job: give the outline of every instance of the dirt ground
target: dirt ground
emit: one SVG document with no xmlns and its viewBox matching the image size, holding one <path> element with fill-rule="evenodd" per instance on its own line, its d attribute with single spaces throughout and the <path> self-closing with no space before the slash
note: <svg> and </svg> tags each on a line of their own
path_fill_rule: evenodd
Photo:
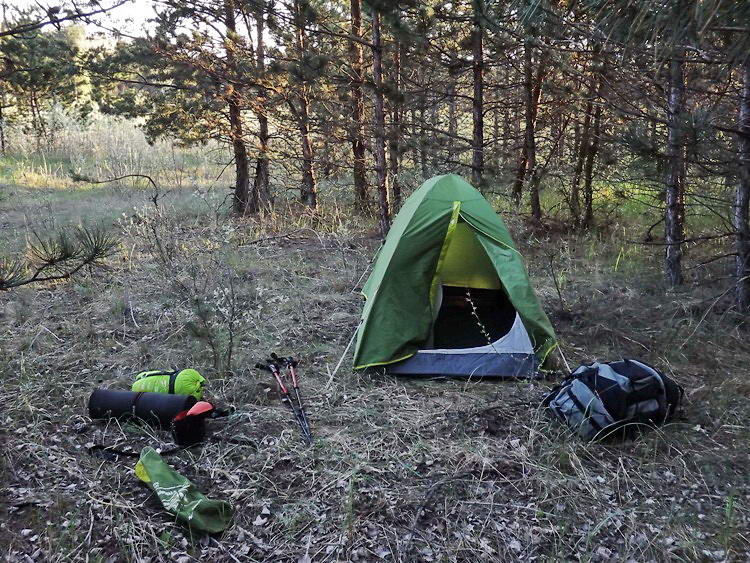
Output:
<svg viewBox="0 0 750 563">
<path fill-rule="evenodd" d="M 0 294 L 0 379 L 3 389 L 0 413 L 0 550 L 7 561 L 583 561 L 749 561 L 750 441 L 750 349 L 747 326 L 727 309 L 727 287 L 720 271 L 700 269 L 683 290 L 666 290 L 648 253 L 620 246 L 607 232 L 580 237 L 529 230 L 518 220 L 509 225 L 527 259 L 531 276 L 572 367 L 582 361 L 636 356 L 661 368 L 687 388 L 686 402 L 677 421 L 630 442 L 585 445 L 543 415 L 538 406 L 557 376 L 534 382 L 481 382 L 398 379 L 379 373 L 352 373 L 350 344 L 362 303 L 358 293 L 378 244 L 355 217 L 268 217 L 261 225 L 152 206 L 138 209 L 115 222 L 120 244 L 106 265 L 67 282 L 23 288 Z M 207 376 L 209 397 L 237 409 L 230 417 L 209 422 L 213 440 L 167 459 L 211 498 L 227 500 L 234 508 L 234 523 L 221 537 L 189 536 L 133 474 L 134 459 L 104 460 L 87 453 L 94 444 L 117 445 L 138 452 L 144 446 L 171 448 L 168 432 L 88 419 L 87 398 L 96 387 L 128 389 L 137 370 L 192 366 Z M 266 374 L 252 367 L 270 351 L 297 355 L 315 443 L 305 448 Z"/>
</svg>

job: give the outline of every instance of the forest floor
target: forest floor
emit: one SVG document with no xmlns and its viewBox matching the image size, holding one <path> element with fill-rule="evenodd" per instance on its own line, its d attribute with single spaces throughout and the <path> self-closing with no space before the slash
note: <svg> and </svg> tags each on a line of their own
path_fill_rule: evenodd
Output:
<svg viewBox="0 0 750 563">
<path fill-rule="evenodd" d="M 676 291 L 666 288 L 660 276 L 659 250 L 621 241 L 639 236 L 625 224 L 584 236 L 530 228 L 517 217 L 506 218 L 570 363 L 632 356 L 655 364 L 687 388 L 685 404 L 677 421 L 634 440 L 616 444 L 583 444 L 540 413 L 539 404 L 554 380 L 492 383 L 451 380 L 412 380 L 352 372 L 348 345 L 358 323 L 362 302 L 359 292 L 378 242 L 367 222 L 338 209 L 323 217 L 283 211 L 262 221 L 233 220 L 170 193 L 154 206 L 146 193 L 115 194 L 105 189 L 70 198 L 42 190 L 0 186 L 1 245 L 15 251 L 29 222 L 39 226 L 47 208 L 52 219 L 100 210 L 121 240 L 108 264 L 68 282 L 22 288 L 0 294 L 0 379 L 3 389 L 0 413 L 0 549 L 6 561 L 500 561 L 525 560 L 636 561 L 748 561 L 750 554 L 750 349 L 747 326 L 731 314 L 729 280 L 710 266 L 690 270 L 690 282 Z M 108 462 L 87 453 L 92 444 L 171 448 L 169 434 L 133 425 L 109 425 L 87 418 L 87 398 L 96 387 L 128 389 L 137 370 L 192 366 L 207 375 L 209 398 L 237 407 L 234 415 L 209 422 L 214 441 L 167 458 L 209 497 L 228 501 L 234 508 L 234 523 L 221 537 L 190 537 L 135 477 L 131 457 Z M 300 371 L 315 443 L 305 448 L 266 376 L 252 366 L 273 350 L 301 357 Z"/>
</svg>

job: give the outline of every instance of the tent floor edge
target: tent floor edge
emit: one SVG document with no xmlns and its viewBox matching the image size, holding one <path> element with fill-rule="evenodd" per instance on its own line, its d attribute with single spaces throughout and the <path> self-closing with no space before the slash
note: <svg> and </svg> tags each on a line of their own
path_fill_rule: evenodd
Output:
<svg viewBox="0 0 750 563">
<path fill-rule="evenodd" d="M 409 376 L 437 376 L 471 378 L 516 379 L 534 379 L 540 377 L 538 372 L 539 362 L 534 354 L 518 353 L 495 353 L 441 354 L 427 351 L 417 353 L 409 359 L 387 367 L 387 372 L 391 374 Z"/>
</svg>

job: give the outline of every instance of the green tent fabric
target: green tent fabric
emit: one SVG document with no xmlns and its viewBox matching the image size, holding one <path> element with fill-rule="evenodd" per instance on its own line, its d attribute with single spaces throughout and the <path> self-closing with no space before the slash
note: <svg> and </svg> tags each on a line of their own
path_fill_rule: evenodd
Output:
<svg viewBox="0 0 750 563">
<path fill-rule="evenodd" d="M 195 487 L 193 483 L 170 467 L 152 447 L 144 447 L 135 469 L 137 477 L 147 484 L 157 495 L 164 509 L 175 515 L 177 520 L 192 530 L 210 533 L 218 533 L 224 531 L 230 524 L 232 517 L 232 508 L 227 502 L 208 499 Z"/>
<path fill-rule="evenodd" d="M 372 272 L 362 290 L 366 299 L 358 332 L 354 356 L 355 369 L 396 363 L 412 356 L 429 341 L 435 314 L 435 295 L 438 273 L 446 261 L 446 251 L 459 224 L 469 228 L 492 264 L 504 291 L 523 323 L 539 362 L 543 362 L 556 343 L 555 334 L 533 291 L 521 255 L 517 250 L 503 222 L 480 192 L 459 176 L 451 174 L 435 177 L 427 181 L 407 199 L 394 221 L 384 244 L 379 251 Z M 445 271 L 456 269 L 453 263 Z"/>
</svg>

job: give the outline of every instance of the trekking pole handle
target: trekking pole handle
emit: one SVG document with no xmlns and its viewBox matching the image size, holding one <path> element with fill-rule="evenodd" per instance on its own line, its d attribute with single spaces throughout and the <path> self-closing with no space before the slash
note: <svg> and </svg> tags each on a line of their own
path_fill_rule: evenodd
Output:
<svg viewBox="0 0 750 563">
<path fill-rule="evenodd" d="M 272 361 L 265 364 L 261 363 L 256 363 L 256 368 L 271 372 L 280 388 L 282 393 L 288 395 L 288 390 L 284 384 L 278 367 L 275 362 Z"/>
</svg>

